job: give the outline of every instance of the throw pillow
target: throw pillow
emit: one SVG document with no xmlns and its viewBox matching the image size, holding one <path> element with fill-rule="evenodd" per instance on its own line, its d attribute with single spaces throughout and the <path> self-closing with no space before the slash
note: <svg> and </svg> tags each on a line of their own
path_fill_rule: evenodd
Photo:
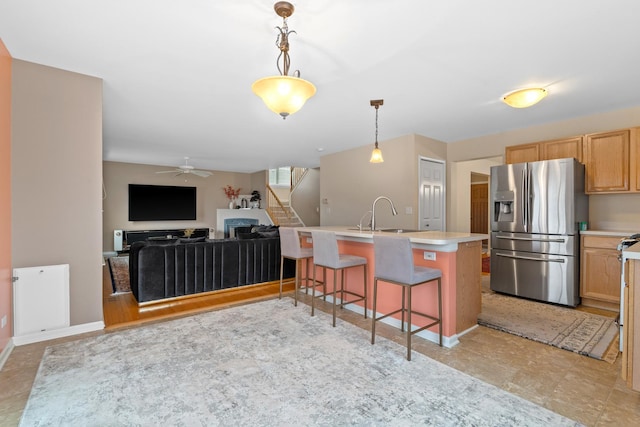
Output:
<svg viewBox="0 0 640 427">
<path fill-rule="evenodd" d="M 245 240 L 259 238 L 261 237 L 261 233 L 238 233 L 237 236 L 238 240 Z"/>
</svg>

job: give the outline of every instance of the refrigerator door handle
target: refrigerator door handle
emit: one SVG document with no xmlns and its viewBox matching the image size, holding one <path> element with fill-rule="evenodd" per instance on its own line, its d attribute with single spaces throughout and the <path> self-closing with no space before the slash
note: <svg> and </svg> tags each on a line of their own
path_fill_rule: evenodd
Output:
<svg viewBox="0 0 640 427">
<path fill-rule="evenodd" d="M 497 239 L 508 240 L 526 241 L 552 243 L 565 243 L 565 239 L 561 238 L 548 239 L 542 238 L 534 238 L 516 237 L 500 236 L 496 236 Z"/>
<path fill-rule="evenodd" d="M 522 172 L 521 186 L 522 202 L 521 207 L 522 215 L 522 222 L 525 232 L 528 232 L 527 223 L 527 215 L 528 207 L 527 198 L 528 190 L 527 175 L 527 171 L 526 166 Z"/>
<path fill-rule="evenodd" d="M 540 258 L 521 256 L 511 255 L 499 253 L 496 253 L 497 256 L 505 257 L 507 258 L 518 259 L 534 261 L 549 262 L 561 263 L 565 263 L 565 260 L 561 258 Z"/>
</svg>

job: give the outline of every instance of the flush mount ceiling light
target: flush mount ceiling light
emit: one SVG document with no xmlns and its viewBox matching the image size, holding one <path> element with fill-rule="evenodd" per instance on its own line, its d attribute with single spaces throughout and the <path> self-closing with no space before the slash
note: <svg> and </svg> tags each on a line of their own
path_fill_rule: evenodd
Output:
<svg viewBox="0 0 640 427">
<path fill-rule="evenodd" d="M 517 108 L 524 108 L 529 107 L 537 103 L 548 95 L 546 89 L 540 88 L 528 88 L 524 89 L 515 91 L 508 94 L 503 97 L 503 102 L 512 107 Z"/>
<path fill-rule="evenodd" d="M 380 163 L 384 162 L 381 151 L 378 147 L 378 110 L 381 105 L 385 102 L 382 99 L 378 100 L 371 100 L 370 105 L 375 107 L 376 112 L 375 125 L 375 147 L 372 152 L 370 160 L 369 159 L 370 163 Z"/>
<path fill-rule="evenodd" d="M 276 64 L 280 75 L 267 77 L 255 81 L 252 86 L 253 92 L 261 98 L 269 109 L 280 115 L 283 119 L 301 109 L 305 102 L 315 94 L 316 90 L 315 86 L 310 82 L 300 78 L 300 73 L 297 69 L 292 76 L 288 76 L 290 64 L 288 35 L 296 31 L 289 31 L 286 19 L 294 13 L 294 6 L 288 2 L 277 2 L 274 6 L 275 13 L 284 19 L 282 27 L 275 27 L 280 31 L 276 43 L 280 51 Z M 280 63 L 282 60 L 282 68 Z"/>
</svg>

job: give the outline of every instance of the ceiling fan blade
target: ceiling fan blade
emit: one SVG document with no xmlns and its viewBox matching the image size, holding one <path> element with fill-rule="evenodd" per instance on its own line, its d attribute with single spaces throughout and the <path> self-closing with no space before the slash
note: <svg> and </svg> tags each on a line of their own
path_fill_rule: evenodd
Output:
<svg viewBox="0 0 640 427">
<path fill-rule="evenodd" d="M 159 171 L 155 172 L 158 174 L 171 173 L 181 172 L 181 171 L 176 169 L 176 170 Z"/>
<path fill-rule="evenodd" d="M 190 173 L 191 173 L 198 176 L 206 178 L 213 174 L 212 173 L 208 171 L 200 170 L 191 170 Z"/>
</svg>

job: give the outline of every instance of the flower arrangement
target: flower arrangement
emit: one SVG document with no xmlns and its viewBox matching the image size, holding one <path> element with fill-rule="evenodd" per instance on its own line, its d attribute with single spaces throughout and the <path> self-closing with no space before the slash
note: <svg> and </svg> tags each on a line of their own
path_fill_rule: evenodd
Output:
<svg viewBox="0 0 640 427">
<path fill-rule="evenodd" d="M 241 188 L 234 189 L 232 185 L 226 185 L 223 189 L 227 198 L 231 200 L 232 200 L 238 197 L 240 193 L 241 189 Z"/>
</svg>

